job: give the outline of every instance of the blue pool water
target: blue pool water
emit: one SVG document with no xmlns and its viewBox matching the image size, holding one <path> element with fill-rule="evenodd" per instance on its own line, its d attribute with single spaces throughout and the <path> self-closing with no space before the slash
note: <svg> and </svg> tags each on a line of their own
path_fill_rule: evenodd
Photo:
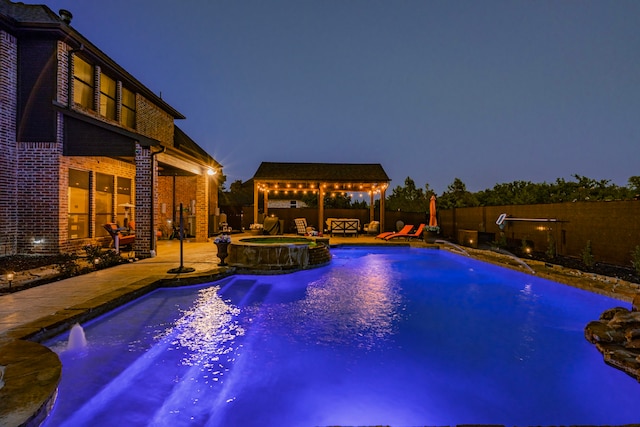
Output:
<svg viewBox="0 0 640 427">
<path fill-rule="evenodd" d="M 604 363 L 599 352 L 583 338 L 584 326 L 606 309 L 626 303 L 442 251 L 412 248 L 332 248 L 333 262 L 327 267 L 280 276 L 235 276 L 210 284 L 194 287 L 158 290 L 84 326 L 88 345 L 84 350 L 66 350 L 68 335 L 46 343 L 60 354 L 64 369 L 58 400 L 46 426 L 303 426 L 338 425 L 448 425 L 468 423 L 519 425 L 621 424 L 639 422 L 640 383 Z"/>
</svg>

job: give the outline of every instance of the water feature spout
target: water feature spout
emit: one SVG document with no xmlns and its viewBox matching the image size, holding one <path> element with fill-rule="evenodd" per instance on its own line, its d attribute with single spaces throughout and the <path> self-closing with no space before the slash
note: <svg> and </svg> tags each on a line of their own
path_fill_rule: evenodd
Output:
<svg viewBox="0 0 640 427">
<path fill-rule="evenodd" d="M 503 249 L 497 248 L 498 249 L 493 249 L 494 251 L 507 256 L 511 258 L 527 270 L 530 274 L 534 274 L 535 276 L 535 271 L 527 264 L 521 259 L 515 255 L 510 252 Z"/>
<path fill-rule="evenodd" d="M 80 324 L 76 323 L 71 329 L 67 346 L 67 350 L 81 350 L 87 347 L 87 343 L 86 336 L 84 330 Z"/>
<path fill-rule="evenodd" d="M 468 257 L 472 256 L 465 250 L 461 247 L 448 241 L 439 239 L 434 242 L 437 243 L 447 245 L 452 247 L 456 249 L 461 252 Z"/>
</svg>

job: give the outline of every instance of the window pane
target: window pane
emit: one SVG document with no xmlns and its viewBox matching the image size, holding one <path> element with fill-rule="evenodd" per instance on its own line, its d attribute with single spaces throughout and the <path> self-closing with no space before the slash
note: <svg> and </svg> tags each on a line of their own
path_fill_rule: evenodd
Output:
<svg viewBox="0 0 640 427">
<path fill-rule="evenodd" d="M 89 237 L 89 229 L 88 225 L 89 215 L 89 192 L 88 188 L 89 180 L 89 173 L 75 170 L 69 170 L 69 176 L 68 199 L 69 204 L 68 219 L 68 239 L 75 239 Z"/>
<path fill-rule="evenodd" d="M 118 190 L 117 195 L 117 223 L 121 226 L 126 226 L 130 220 L 134 220 L 133 208 L 127 208 L 120 205 L 127 204 L 132 204 L 131 189 L 131 179 L 121 177 L 117 177 L 117 184 Z"/>
<path fill-rule="evenodd" d="M 124 106 L 123 106 L 121 110 L 121 122 L 123 125 L 133 129 L 135 129 L 135 111 L 133 111 Z"/>
<path fill-rule="evenodd" d="M 76 56 L 74 59 L 74 102 L 88 109 L 94 109 L 93 100 L 94 89 L 93 66 Z"/>
<path fill-rule="evenodd" d="M 91 87 L 80 81 L 76 80 L 74 83 L 74 102 L 88 109 L 93 109 L 93 90 Z"/>
<path fill-rule="evenodd" d="M 114 179 L 113 175 L 108 175 L 100 173 L 96 173 L 96 187 L 97 191 L 99 191 L 108 193 L 113 194 L 114 183 Z"/>
<path fill-rule="evenodd" d="M 85 171 L 81 171 L 72 169 L 69 169 L 69 187 L 73 187 L 80 188 L 88 190 L 89 188 L 89 172 Z"/>
<path fill-rule="evenodd" d="M 123 87 L 122 90 L 122 106 L 126 106 L 130 109 L 135 111 L 136 104 L 135 103 L 135 94 L 131 91 Z"/>
<path fill-rule="evenodd" d="M 102 93 L 114 99 L 116 98 L 116 81 L 105 74 L 101 74 L 100 78 L 101 88 L 101 93 Z"/>
<path fill-rule="evenodd" d="M 88 201 L 89 199 L 87 190 L 69 187 L 69 200 L 70 206 L 68 218 L 68 239 L 74 239 L 85 238 L 89 237 L 89 232 L 88 221 L 89 217 L 88 210 Z"/>
<path fill-rule="evenodd" d="M 105 74 L 101 74 L 100 79 L 101 92 L 100 101 L 100 114 L 108 119 L 115 120 L 116 116 L 116 81 Z"/>
<path fill-rule="evenodd" d="M 76 56 L 74 58 L 74 77 L 84 82 L 93 87 L 93 66 L 80 58 Z"/>
<path fill-rule="evenodd" d="M 96 236 L 99 237 L 109 235 L 102 225 L 108 223 L 112 222 L 113 206 L 114 180 L 114 176 L 98 173 L 96 175 L 96 209 L 95 222 Z"/>
<path fill-rule="evenodd" d="M 105 236 L 109 235 L 102 225 L 108 223 L 112 222 L 113 193 L 108 193 L 96 191 L 96 203 L 95 228 L 97 237 Z"/>
<path fill-rule="evenodd" d="M 135 129 L 136 112 L 136 108 L 135 93 L 123 87 L 122 90 L 122 98 L 121 105 L 122 103 L 121 114 L 121 122 L 123 125 L 133 129 Z"/>
<path fill-rule="evenodd" d="M 110 98 L 101 93 L 100 100 L 100 114 L 105 117 L 112 120 L 116 120 L 116 103 L 115 99 Z"/>
<path fill-rule="evenodd" d="M 120 195 L 131 195 L 131 179 L 127 178 L 119 177 L 117 179 L 117 193 Z"/>
</svg>

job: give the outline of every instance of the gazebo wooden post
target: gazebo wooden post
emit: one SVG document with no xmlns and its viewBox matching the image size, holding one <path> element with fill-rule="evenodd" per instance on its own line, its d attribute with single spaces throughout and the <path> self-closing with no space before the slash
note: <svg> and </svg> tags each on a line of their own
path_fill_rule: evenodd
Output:
<svg viewBox="0 0 640 427">
<path fill-rule="evenodd" d="M 324 191 L 322 183 L 318 183 L 318 220 L 319 221 L 318 228 L 320 232 L 324 232 Z"/>
<path fill-rule="evenodd" d="M 258 223 L 259 203 L 259 189 L 258 182 L 254 180 L 254 211 L 253 209 L 254 214 L 253 219 L 253 223 Z"/>
<path fill-rule="evenodd" d="M 384 204 L 385 198 L 385 193 L 386 187 L 383 186 L 380 193 L 380 229 L 382 233 L 385 230 L 384 226 L 385 208 Z"/>
<path fill-rule="evenodd" d="M 373 192 L 371 191 L 369 191 L 370 199 L 370 204 L 369 213 L 370 215 L 369 222 L 371 222 L 375 220 L 375 212 L 374 199 Z M 380 233 L 382 233 L 384 231 L 380 229 Z"/>
<path fill-rule="evenodd" d="M 264 216 L 267 217 L 268 215 L 268 188 L 265 188 L 264 191 L 264 197 L 263 195 L 264 203 Z"/>
</svg>

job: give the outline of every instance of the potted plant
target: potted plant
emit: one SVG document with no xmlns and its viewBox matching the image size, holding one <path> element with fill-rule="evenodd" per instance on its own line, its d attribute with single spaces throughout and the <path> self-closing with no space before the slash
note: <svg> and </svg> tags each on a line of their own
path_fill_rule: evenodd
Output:
<svg viewBox="0 0 640 427">
<path fill-rule="evenodd" d="M 217 256 L 220 260 L 219 266 L 226 266 L 225 260 L 228 255 L 228 247 L 231 242 L 231 237 L 227 234 L 222 234 L 215 238 L 214 243 L 217 247 Z"/>
<path fill-rule="evenodd" d="M 437 239 L 439 234 L 440 228 L 439 226 L 425 226 L 423 229 L 423 238 L 425 242 L 430 243 L 434 243 Z"/>
</svg>

